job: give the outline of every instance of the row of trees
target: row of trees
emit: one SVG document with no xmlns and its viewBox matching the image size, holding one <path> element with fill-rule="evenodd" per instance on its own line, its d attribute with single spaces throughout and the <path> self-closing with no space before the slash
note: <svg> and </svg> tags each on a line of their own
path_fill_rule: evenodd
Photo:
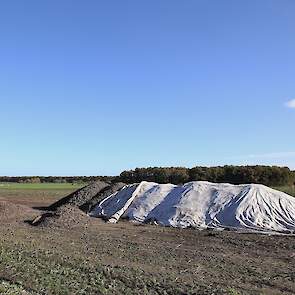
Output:
<svg viewBox="0 0 295 295">
<path fill-rule="evenodd" d="M 84 183 L 91 182 L 97 180 L 107 181 L 111 181 L 116 177 L 106 176 L 28 176 L 13 177 L 9 176 L 0 176 L 0 182 L 7 182 L 28 183 Z"/>
<path fill-rule="evenodd" d="M 120 180 L 127 183 L 131 183 L 143 181 L 143 180 L 161 183 L 171 183 L 178 184 L 190 181 L 201 180 L 213 182 L 223 182 L 235 184 L 252 183 L 260 183 L 269 186 L 278 186 L 295 184 L 295 172 L 286 167 L 268 166 L 218 166 L 216 167 L 195 167 L 191 168 L 177 167 L 164 167 L 136 168 L 135 170 L 125 171 L 120 174 Z"/>
<path fill-rule="evenodd" d="M 183 167 L 160 167 L 138 168 L 134 170 L 124 171 L 118 177 L 108 176 L 48 176 L 18 177 L 0 176 L 0 182 L 39 183 L 76 183 L 81 182 L 85 183 L 97 180 L 117 182 L 115 181 L 121 181 L 127 183 L 135 183 L 143 181 L 143 180 L 161 183 L 170 183 L 179 184 L 191 181 L 200 180 L 215 182 L 224 182 L 236 184 L 251 183 L 260 183 L 269 186 L 277 186 L 290 185 L 295 183 L 295 172 L 286 167 L 268 166 L 230 166 L 200 167 L 187 168 Z"/>
</svg>

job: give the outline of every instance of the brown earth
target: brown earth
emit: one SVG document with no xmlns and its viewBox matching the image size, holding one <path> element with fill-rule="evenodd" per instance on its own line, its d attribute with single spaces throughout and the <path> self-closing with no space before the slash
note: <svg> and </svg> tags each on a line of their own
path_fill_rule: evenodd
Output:
<svg viewBox="0 0 295 295">
<path fill-rule="evenodd" d="M 273 236 L 257 234 L 240 234 L 233 232 L 200 231 L 192 229 L 177 229 L 160 227 L 149 225 L 135 225 L 125 221 L 115 224 L 110 224 L 98 219 L 91 218 L 83 213 L 73 210 L 60 215 L 54 222 L 42 227 L 34 227 L 23 222 L 24 217 L 35 217 L 36 212 L 29 208 L 36 205 L 47 206 L 53 199 L 43 201 L 35 198 L 14 197 L 13 202 L 15 207 L 8 206 L 6 211 L 7 202 L 1 202 L 6 215 L 0 213 L 0 230 L 1 242 L 0 279 L 21 283 L 28 290 L 36 290 L 37 294 L 234 294 L 295 294 L 295 238 L 291 236 Z M 53 263 L 57 273 L 60 267 L 64 267 L 57 277 L 48 269 Z M 6 217 L 17 222 L 4 223 Z M 100 270 L 103 274 L 98 279 L 96 275 Z M 71 276 L 70 266 L 73 267 L 74 276 Z M 16 266 L 17 260 L 23 263 Z M 81 292 L 85 285 L 85 293 Z M 72 222 L 76 225 L 71 227 Z M 39 259 L 43 262 L 38 264 Z"/>
<path fill-rule="evenodd" d="M 27 219 L 37 215 L 40 214 L 40 211 L 36 210 L 24 205 L 18 204 L 3 200 L 0 199 L 0 222 L 1 224 L 8 223 L 12 223 L 19 222 L 23 223 L 23 221 Z"/>
</svg>

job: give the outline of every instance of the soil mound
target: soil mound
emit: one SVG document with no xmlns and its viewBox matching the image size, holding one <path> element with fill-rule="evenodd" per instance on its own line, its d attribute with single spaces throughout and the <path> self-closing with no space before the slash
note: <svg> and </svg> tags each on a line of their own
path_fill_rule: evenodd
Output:
<svg viewBox="0 0 295 295">
<path fill-rule="evenodd" d="M 49 227 L 68 228 L 70 229 L 75 227 L 84 226 L 88 226 L 86 225 L 93 220 L 85 213 L 79 209 L 70 205 L 64 205 L 56 210 L 55 212 L 47 212 L 35 218 L 31 223 L 31 225 L 43 227 Z"/>
<path fill-rule="evenodd" d="M 41 213 L 39 211 L 31 208 L 24 205 L 15 204 L 8 201 L 0 200 L 0 223 L 6 223 L 17 222 L 21 221 L 22 222 L 26 219 L 31 218 Z"/>
<path fill-rule="evenodd" d="M 123 188 L 125 184 L 120 182 L 112 184 L 105 182 L 100 181 L 96 181 L 82 188 L 59 200 L 47 208 L 48 211 L 55 211 L 65 206 L 70 206 L 78 208 L 87 213 L 91 211 L 95 205 L 103 199 Z"/>
<path fill-rule="evenodd" d="M 48 210 L 53 211 L 54 211 L 63 206 L 71 205 L 78 208 L 82 206 L 86 203 L 88 202 L 94 197 L 102 190 L 110 186 L 110 184 L 106 182 L 100 181 L 96 181 L 80 189 L 61 199 L 54 203 L 48 207 Z"/>
<path fill-rule="evenodd" d="M 72 228 L 78 226 L 84 226 L 93 221 L 86 213 L 90 212 L 97 203 L 121 189 L 126 185 L 123 183 L 118 183 L 112 184 L 100 181 L 96 181 L 82 188 L 59 200 L 45 209 L 49 211 L 40 215 L 31 222 L 32 225 L 46 227 L 53 227 Z"/>
<path fill-rule="evenodd" d="M 103 189 L 91 199 L 83 204 L 83 205 L 79 207 L 82 211 L 86 212 L 90 212 L 97 204 L 98 203 L 107 197 L 115 193 L 123 188 L 127 184 L 120 182 L 116 183 L 115 183 L 108 186 Z"/>
</svg>

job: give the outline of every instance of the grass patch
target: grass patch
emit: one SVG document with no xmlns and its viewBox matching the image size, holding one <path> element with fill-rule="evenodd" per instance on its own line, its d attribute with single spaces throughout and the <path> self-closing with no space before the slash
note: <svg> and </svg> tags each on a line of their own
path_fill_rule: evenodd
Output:
<svg viewBox="0 0 295 295">
<path fill-rule="evenodd" d="M 234 288 L 230 288 L 228 291 L 228 295 L 240 295 L 240 293 L 236 290 Z"/>
<path fill-rule="evenodd" d="M 0 278 L 0 294 L 3 295 L 37 295 L 37 293 L 28 291 L 20 285 L 6 280 Z"/>
<path fill-rule="evenodd" d="M 23 285 L 34 293 L 23 293 L 26 294 L 57 294 L 64 295 L 77 294 L 81 295 L 86 294 L 164 294 L 194 294 L 199 288 L 196 286 L 180 286 L 174 283 L 175 278 L 159 276 L 152 276 L 142 271 L 120 266 L 113 267 L 104 265 L 93 264 L 89 261 L 85 260 L 75 259 L 58 255 L 52 251 L 36 250 L 27 248 L 25 244 L 6 245 L 2 243 L 0 246 L 0 276 L 4 277 L 3 290 L 1 294 L 23 294 L 21 293 L 8 293 L 12 290 L 24 290 Z M 18 284 L 13 284 L 9 283 L 12 277 Z M 203 288 L 204 294 L 209 294 Z"/>
<path fill-rule="evenodd" d="M 1 182 L 0 185 L 0 199 L 3 199 L 7 201 L 17 202 L 18 203 L 34 207 L 35 206 L 46 206 L 71 193 L 84 186 L 83 184 L 77 184 L 61 183 L 63 184 L 47 183 L 34 184 L 32 183 L 5 183 Z"/>
<path fill-rule="evenodd" d="M 12 190 L 73 190 L 78 189 L 86 185 L 87 184 L 75 183 L 25 183 L 18 183 L 0 182 L 0 191 L 1 189 Z"/>
</svg>

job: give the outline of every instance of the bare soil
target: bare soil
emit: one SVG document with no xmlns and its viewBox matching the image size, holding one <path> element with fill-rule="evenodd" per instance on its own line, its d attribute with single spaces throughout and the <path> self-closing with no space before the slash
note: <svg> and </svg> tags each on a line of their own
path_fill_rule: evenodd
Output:
<svg viewBox="0 0 295 295">
<path fill-rule="evenodd" d="M 73 209 L 68 209 L 44 226 L 34 227 L 24 222 L 30 215 L 33 219 L 40 212 L 30 208 L 37 206 L 46 206 L 53 202 L 54 197 L 39 199 L 40 193 L 30 197 L 21 196 L 2 197 L 0 212 L 0 281 L 16 284 L 31 294 L 295 294 L 295 237 L 283 235 L 272 236 L 259 234 L 240 234 L 233 232 L 200 231 L 192 229 L 178 229 L 161 227 L 150 225 L 137 225 L 123 221 L 116 224 L 105 223 L 103 220 L 91 218 Z M 13 204 L 7 203 L 7 199 L 12 200 Z"/>
</svg>

